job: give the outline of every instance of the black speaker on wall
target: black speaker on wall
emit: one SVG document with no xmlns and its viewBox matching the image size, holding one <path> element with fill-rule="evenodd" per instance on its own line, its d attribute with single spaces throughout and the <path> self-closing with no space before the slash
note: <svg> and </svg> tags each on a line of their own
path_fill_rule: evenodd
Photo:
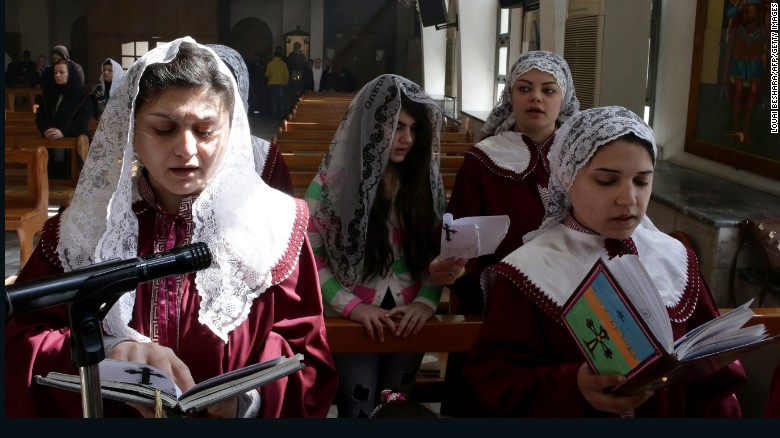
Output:
<svg viewBox="0 0 780 438">
<path fill-rule="evenodd" d="M 424 27 L 434 26 L 440 24 L 447 23 L 447 12 L 445 4 L 445 0 L 418 0 L 422 25 Z"/>
<path fill-rule="evenodd" d="M 500 8 L 514 8 L 524 6 L 529 6 L 529 7 L 534 5 L 538 6 L 538 0 L 531 1 L 525 0 L 500 0 Z"/>
</svg>

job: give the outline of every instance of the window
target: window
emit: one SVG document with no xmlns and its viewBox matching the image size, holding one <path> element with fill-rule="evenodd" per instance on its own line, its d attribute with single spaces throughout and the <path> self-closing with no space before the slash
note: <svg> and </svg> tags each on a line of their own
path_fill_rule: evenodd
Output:
<svg viewBox="0 0 780 438">
<path fill-rule="evenodd" d="M 496 49 L 496 58 L 497 62 L 496 69 L 496 82 L 494 101 L 495 102 L 501 94 L 505 86 L 508 66 L 508 59 L 510 35 L 510 11 L 506 8 L 499 8 L 498 31 Z"/>
<path fill-rule="evenodd" d="M 121 62 L 123 69 L 128 69 L 139 58 L 149 51 L 149 45 L 148 41 L 135 41 L 137 42 L 122 43 L 122 60 Z"/>
</svg>

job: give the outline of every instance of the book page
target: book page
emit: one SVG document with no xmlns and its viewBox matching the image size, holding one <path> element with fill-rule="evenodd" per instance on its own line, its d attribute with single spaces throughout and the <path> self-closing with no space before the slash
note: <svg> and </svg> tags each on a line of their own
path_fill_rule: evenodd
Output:
<svg viewBox="0 0 780 438">
<path fill-rule="evenodd" d="M 508 215 L 466 217 L 455 220 L 450 213 L 446 213 L 443 217 L 440 258 L 445 259 L 453 257 L 458 257 L 467 259 L 493 253 L 507 234 L 510 221 Z"/>
<path fill-rule="evenodd" d="M 674 348 L 674 342 L 671 322 L 665 307 L 655 286 L 637 256 L 629 254 L 605 260 L 605 264 L 628 298 L 645 321 L 656 338 L 664 347 L 667 352 L 671 353 Z"/>
<path fill-rule="evenodd" d="M 157 368 L 149 365 L 129 361 L 110 359 L 106 359 L 100 362 L 99 367 L 100 378 L 102 382 L 111 381 L 131 384 L 144 385 L 158 389 L 176 399 L 183 393 L 170 377 Z"/>
</svg>

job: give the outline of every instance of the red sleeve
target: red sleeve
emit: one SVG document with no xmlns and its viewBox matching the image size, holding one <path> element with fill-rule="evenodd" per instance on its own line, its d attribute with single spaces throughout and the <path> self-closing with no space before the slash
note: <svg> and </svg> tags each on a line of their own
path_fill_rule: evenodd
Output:
<svg viewBox="0 0 780 438">
<path fill-rule="evenodd" d="M 486 206 L 484 202 L 486 190 L 483 186 L 480 174 L 481 163 L 471 154 L 466 154 L 463 162 L 457 173 L 447 210 L 456 219 L 464 217 L 479 216 L 489 214 L 486 210 Z M 483 270 L 487 265 L 490 255 L 471 259 L 466 264 L 466 274 L 449 287 L 451 291 L 455 293 L 458 301 L 453 310 L 458 313 L 471 314 L 480 314 L 483 307 L 483 296 L 480 284 L 480 277 Z"/>
<path fill-rule="evenodd" d="M 276 288 L 274 307 L 274 324 L 266 340 L 262 361 L 284 354 L 290 355 L 300 353 L 304 355 L 305 368 L 287 378 L 261 388 L 262 402 L 262 417 L 326 417 L 331 406 L 337 389 L 337 375 L 326 338 L 322 302 L 314 257 L 307 239 L 305 238 L 296 270 Z"/>
<path fill-rule="evenodd" d="M 780 362 L 775 369 L 770 386 L 770 395 L 764 413 L 764 417 L 771 418 L 780 418 Z"/>
<path fill-rule="evenodd" d="M 261 177 L 268 185 L 289 195 L 294 196 L 293 186 L 289 170 L 277 145 L 272 143 L 269 148 L 268 154 L 264 168 Z"/>
<path fill-rule="evenodd" d="M 563 327 L 542 313 L 535 304 L 529 301 L 524 293 L 505 277 L 498 276 L 493 287 L 481 330 L 468 356 L 463 371 L 475 402 L 473 408 L 476 416 L 503 417 L 553 417 L 557 416 L 580 417 L 600 415 L 586 403 L 577 386 L 577 371 L 583 362 L 579 350 Z"/>
<path fill-rule="evenodd" d="M 13 417 L 55 416 L 59 415 L 78 417 L 82 415 L 80 397 L 78 393 L 53 388 L 33 383 L 33 376 L 37 374 L 44 375 L 52 371 L 56 371 L 71 374 L 78 374 L 78 369 L 71 364 L 69 318 L 64 304 L 32 312 L 14 314 L 7 320 L 5 328 L 5 384 L 6 416 Z M 41 240 L 16 280 L 17 283 L 36 278 L 44 277 L 63 272 L 57 261 L 51 258 L 53 249 L 56 248 L 59 217 L 55 216 L 45 224 Z"/>
</svg>

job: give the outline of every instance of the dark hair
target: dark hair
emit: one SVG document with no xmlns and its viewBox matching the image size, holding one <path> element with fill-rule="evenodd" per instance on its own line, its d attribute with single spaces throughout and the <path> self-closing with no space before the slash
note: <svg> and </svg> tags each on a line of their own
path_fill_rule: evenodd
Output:
<svg viewBox="0 0 780 438">
<path fill-rule="evenodd" d="M 106 59 L 102 65 L 103 66 L 109 65 L 113 65 L 110 59 Z"/>
<path fill-rule="evenodd" d="M 387 197 L 384 181 L 380 181 L 376 197 L 372 206 L 368 222 L 367 239 L 371 244 L 367 246 L 364 264 L 364 280 L 377 275 L 385 276 L 392 267 L 393 257 L 387 222 L 391 206 L 395 205 L 396 218 L 403 232 L 403 255 L 406 263 L 406 267 L 415 281 L 420 281 L 429 263 L 438 252 L 438 241 L 435 237 L 434 228 L 436 221 L 431 190 L 430 171 L 430 162 L 432 157 L 433 126 L 427 105 L 413 101 L 403 94 L 401 94 L 402 107 L 415 120 L 416 128 L 415 142 L 401 163 L 387 163 L 397 167 L 400 185 L 394 202 Z"/>
<path fill-rule="evenodd" d="M 231 121 L 235 102 L 233 88 L 229 77 L 219 71 L 219 63 L 212 53 L 206 49 L 188 42 L 182 42 L 175 58 L 170 63 L 157 63 L 147 66 L 140 79 L 138 96 L 136 100 L 136 111 L 144 105 L 154 100 L 162 89 L 183 87 L 198 88 L 205 88 L 218 94 L 228 107 Z"/>
</svg>

